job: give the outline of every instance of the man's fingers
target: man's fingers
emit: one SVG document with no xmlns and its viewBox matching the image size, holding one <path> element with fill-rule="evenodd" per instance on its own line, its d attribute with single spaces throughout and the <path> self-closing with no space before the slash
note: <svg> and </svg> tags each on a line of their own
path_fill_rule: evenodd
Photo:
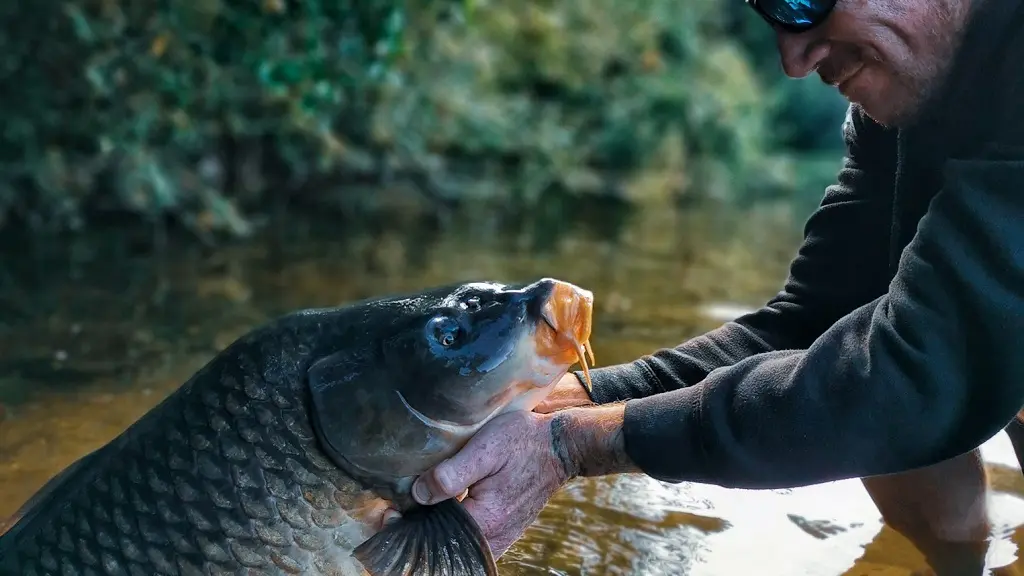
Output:
<svg viewBox="0 0 1024 576">
<path fill-rule="evenodd" d="M 546 400 L 540 403 L 534 407 L 533 411 L 540 414 L 548 414 L 558 410 L 557 403 Z"/>
<path fill-rule="evenodd" d="M 486 442 L 479 441 L 479 436 L 473 438 L 461 451 L 418 477 L 412 488 L 412 497 L 420 504 L 435 504 L 441 501 L 463 495 L 469 487 L 495 472 L 500 466 L 498 459 L 501 453 L 490 449 Z"/>
<path fill-rule="evenodd" d="M 401 519 L 402 515 L 397 509 L 389 508 L 384 511 L 381 521 L 381 526 L 385 527 L 388 525 Z"/>
<path fill-rule="evenodd" d="M 534 408 L 534 412 L 545 414 L 568 408 L 593 405 L 594 403 L 583 384 L 575 375 L 570 373 L 563 377 L 555 386 L 549 395 Z"/>
</svg>

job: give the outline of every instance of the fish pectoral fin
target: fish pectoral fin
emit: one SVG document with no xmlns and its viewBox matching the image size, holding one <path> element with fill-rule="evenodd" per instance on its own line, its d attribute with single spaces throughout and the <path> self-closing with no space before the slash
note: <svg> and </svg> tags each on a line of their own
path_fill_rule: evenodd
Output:
<svg viewBox="0 0 1024 576">
<path fill-rule="evenodd" d="M 432 506 L 422 506 L 404 513 L 401 519 L 390 524 L 356 548 L 353 555 L 372 576 L 497 576 L 497 567 L 488 543 L 477 523 L 458 500 L 449 499 Z"/>
</svg>

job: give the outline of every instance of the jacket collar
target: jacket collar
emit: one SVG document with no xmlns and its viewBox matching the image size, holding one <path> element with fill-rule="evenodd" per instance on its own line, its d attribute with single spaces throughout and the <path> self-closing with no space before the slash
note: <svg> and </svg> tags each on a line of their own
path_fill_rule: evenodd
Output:
<svg viewBox="0 0 1024 576">
<path fill-rule="evenodd" d="M 973 0 L 974 4 L 948 77 L 938 95 L 928 105 L 918 122 L 909 128 L 909 132 L 920 132 L 924 138 L 914 140 L 940 147 L 943 156 L 966 153 L 984 143 L 985 138 L 996 126 L 999 111 L 1004 107 L 1000 101 L 1008 95 L 1010 85 L 1015 83 L 1024 59 L 1019 40 L 1024 36 L 1024 0 Z"/>
</svg>

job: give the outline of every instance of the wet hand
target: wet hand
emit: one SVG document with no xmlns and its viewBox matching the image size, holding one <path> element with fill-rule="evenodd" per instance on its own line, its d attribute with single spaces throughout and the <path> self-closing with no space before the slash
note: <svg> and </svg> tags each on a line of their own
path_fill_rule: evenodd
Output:
<svg viewBox="0 0 1024 576">
<path fill-rule="evenodd" d="M 476 520 L 487 539 L 496 558 L 503 554 L 525 531 L 554 493 L 566 483 L 570 475 L 566 465 L 553 448 L 551 417 L 530 412 L 514 412 L 496 418 L 475 435 L 460 452 L 421 475 L 413 486 L 413 496 L 420 504 L 434 504 L 469 490 L 462 503 Z"/>
<path fill-rule="evenodd" d="M 562 377 L 543 402 L 534 408 L 535 412 L 547 414 L 559 410 L 576 407 L 593 405 L 594 403 L 582 383 L 575 375 L 570 373 Z"/>
</svg>

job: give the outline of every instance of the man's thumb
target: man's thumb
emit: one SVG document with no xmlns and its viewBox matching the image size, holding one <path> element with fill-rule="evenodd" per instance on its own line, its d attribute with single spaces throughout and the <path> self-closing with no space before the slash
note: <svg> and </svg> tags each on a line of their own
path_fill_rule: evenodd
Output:
<svg viewBox="0 0 1024 576">
<path fill-rule="evenodd" d="M 413 498 L 420 504 L 431 505 L 460 495 L 471 486 L 491 474 L 497 467 L 497 463 L 493 462 L 494 454 L 471 441 L 463 450 L 447 460 L 443 461 L 417 478 L 412 487 Z"/>
</svg>

